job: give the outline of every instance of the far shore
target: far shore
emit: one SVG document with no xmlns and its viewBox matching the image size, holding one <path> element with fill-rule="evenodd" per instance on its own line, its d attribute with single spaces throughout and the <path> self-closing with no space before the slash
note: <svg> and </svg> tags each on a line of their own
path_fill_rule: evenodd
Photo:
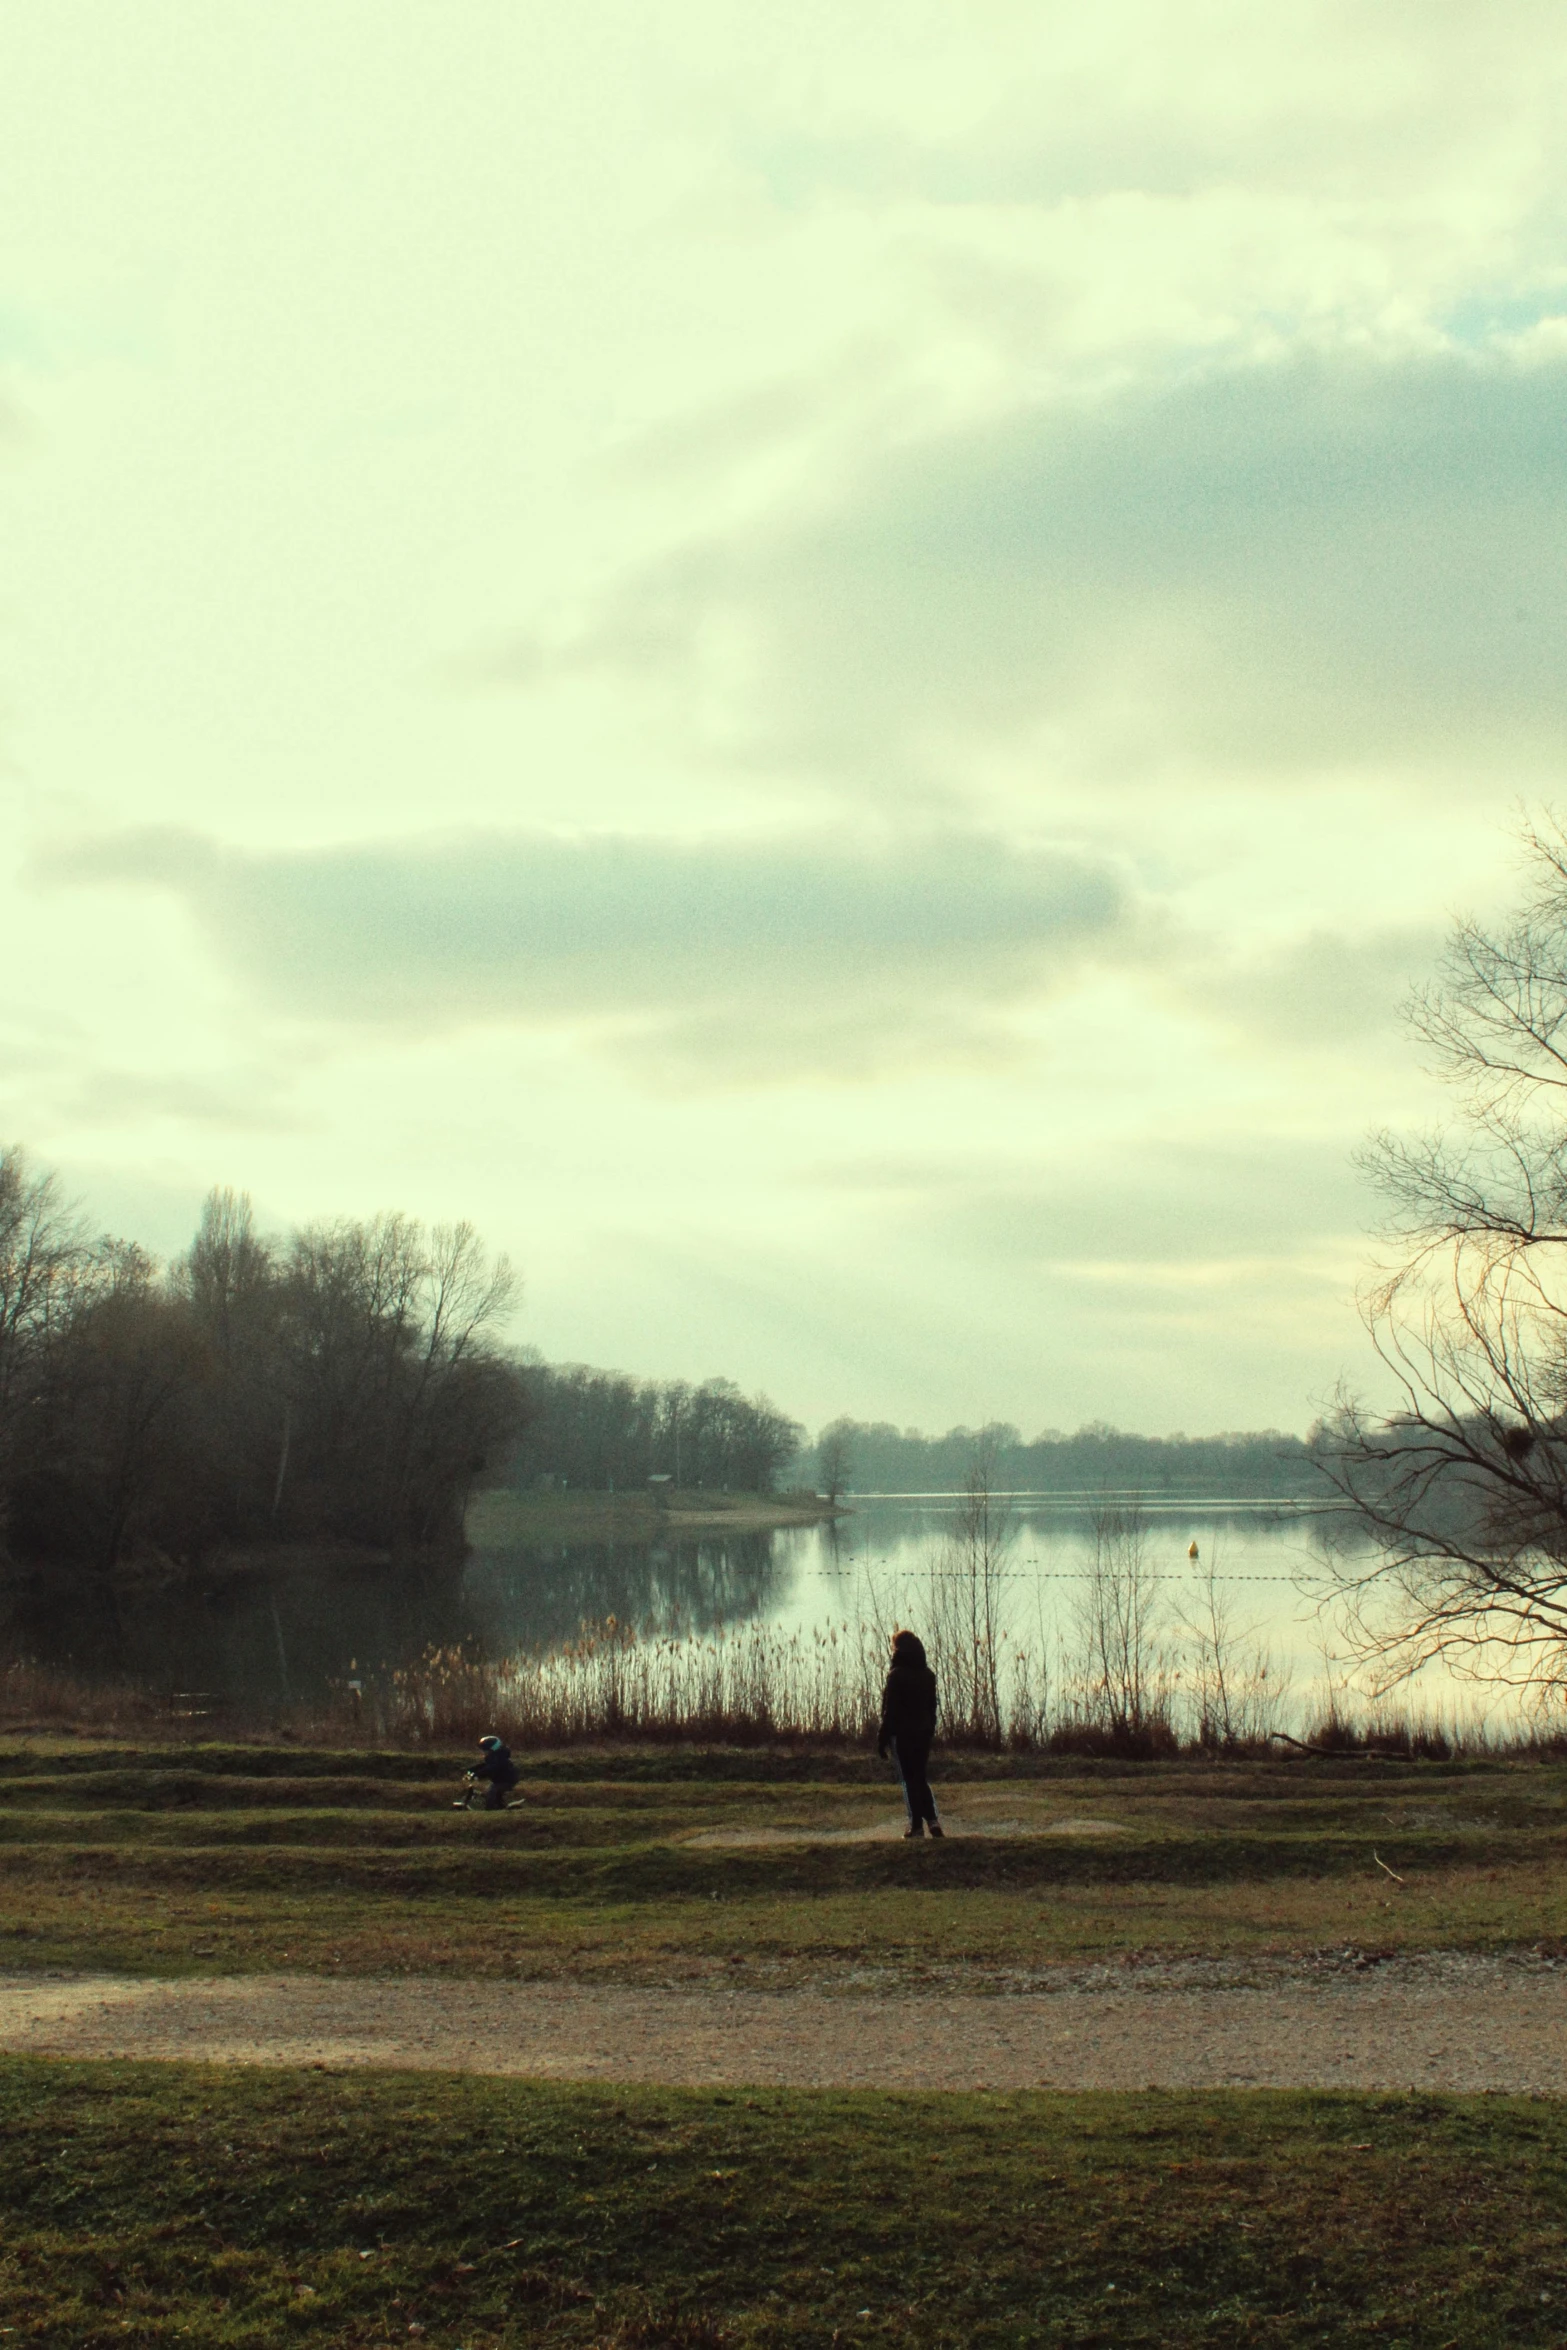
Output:
<svg viewBox="0 0 1567 2350">
<path fill-rule="evenodd" d="M 581 1541 L 652 1542 L 667 1534 L 763 1532 L 830 1521 L 845 1514 L 847 1505 L 802 1491 L 771 1494 L 684 1489 L 661 1499 L 642 1492 L 522 1491 L 508 1488 L 480 1491 L 468 1503 L 462 1544 L 402 1554 L 362 1544 L 319 1540 L 221 1545 L 196 1559 L 176 1561 L 151 1548 L 127 1555 L 115 1571 L 114 1586 L 124 1592 L 187 1585 L 217 1587 L 246 1577 L 369 1572 L 413 1565 L 457 1569 L 469 1549 Z M 0 1588 L 41 1586 L 50 1571 L 36 1562 L 8 1558 L 0 1551 Z"/>
<path fill-rule="evenodd" d="M 495 1489 L 473 1495 L 464 1526 L 469 1542 L 482 1547 L 522 1540 L 655 1540 L 662 1532 L 758 1532 L 825 1522 L 844 1514 L 844 1505 L 804 1491 L 773 1494 L 712 1492 L 702 1489 L 663 1489 L 662 1493 Z"/>
</svg>

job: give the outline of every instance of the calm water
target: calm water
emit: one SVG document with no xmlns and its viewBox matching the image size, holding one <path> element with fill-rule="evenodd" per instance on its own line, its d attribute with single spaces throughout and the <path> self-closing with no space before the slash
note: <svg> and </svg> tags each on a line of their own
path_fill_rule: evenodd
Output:
<svg viewBox="0 0 1567 2350">
<path fill-rule="evenodd" d="M 241 1708 L 317 1699 L 351 1676 L 378 1677 L 437 1645 L 461 1644 L 490 1656 L 569 1639 L 583 1622 L 608 1617 L 673 1634 L 759 1621 L 801 1633 L 870 1616 L 873 1583 L 886 1609 L 918 1622 L 920 1597 L 958 1504 L 952 1496 L 861 1498 L 837 1525 L 635 1544 L 579 1543 L 530 1548 L 496 1535 L 448 1570 L 296 1572 L 124 1599 L 117 1613 L 85 1605 L 79 1593 L 0 1592 L 0 1656 L 24 1656 L 89 1678 L 132 1679 L 156 1693 L 194 1692 Z M 1319 1555 L 1320 1520 L 1291 1508 L 1214 1499 L 1144 1500 L 1147 1558 L 1172 1612 L 1194 1599 L 1188 1544 L 1214 1563 L 1239 1630 L 1256 1629 L 1277 1664 L 1291 1666 L 1298 1699 L 1321 1679 L 1323 1632 L 1301 1590 Z M 1014 1539 L 1006 1564 L 1005 1605 L 1013 1628 L 1028 1641 L 1063 1635 L 1092 1553 L 1092 1516 L 1086 1501 L 1022 1495 L 1013 1499 Z"/>
<path fill-rule="evenodd" d="M 1321 1628 L 1305 1590 L 1322 1566 L 1321 1514 L 1297 1506 L 1186 1497 L 1171 1501 L 1140 1496 L 1145 1561 L 1169 1618 L 1191 1610 L 1210 1566 L 1221 1584 L 1237 1631 L 1254 1627 L 1281 1662 L 1320 1664 Z M 793 1629 L 852 1614 L 870 1584 L 899 1597 L 904 1614 L 916 1612 L 934 1566 L 939 1572 L 960 1504 L 956 1496 L 868 1498 L 835 1527 L 802 1529 L 775 1539 L 799 1545 L 788 1595 L 773 1612 Z M 1022 1495 L 1010 1499 L 1011 1537 L 1002 1572 L 1005 1614 L 1015 1634 L 1069 1636 L 1073 1608 L 1093 1562 L 1098 1498 Z M 1187 1555 L 1196 1542 L 1198 1562 Z"/>
</svg>

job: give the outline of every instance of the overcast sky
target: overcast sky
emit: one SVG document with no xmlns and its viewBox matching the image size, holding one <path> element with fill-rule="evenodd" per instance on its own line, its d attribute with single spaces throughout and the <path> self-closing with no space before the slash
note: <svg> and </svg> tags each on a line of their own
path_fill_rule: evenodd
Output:
<svg viewBox="0 0 1567 2350">
<path fill-rule="evenodd" d="M 62 1169 L 101 1221 L 171 1251 L 214 1182 L 249 1190 L 269 1225 L 390 1208 L 474 1220 L 525 1276 L 515 1336 L 552 1356 L 763 1386 L 797 1415 L 1199 1429 L 1306 1425 L 1340 1376 L 1369 1376 L 1353 1300 L 1374 1214 L 1351 1158 L 1369 1127 L 1424 1122 L 1434 1099 L 1396 1016 L 1455 913 L 1507 903 L 1517 808 L 1561 797 L 1567 741 L 1567 17 L 1555 0 L 1333 6 L 745 4 L 407 0 L 81 5 L 10 11 L 0 42 L 0 1134 Z"/>
</svg>

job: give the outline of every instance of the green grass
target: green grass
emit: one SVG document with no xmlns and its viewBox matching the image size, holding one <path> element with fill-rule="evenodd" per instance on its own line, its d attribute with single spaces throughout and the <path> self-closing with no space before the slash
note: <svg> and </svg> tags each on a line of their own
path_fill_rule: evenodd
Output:
<svg viewBox="0 0 1567 2350">
<path fill-rule="evenodd" d="M 1246 1957 L 1334 1948 L 1499 1950 L 1567 1946 L 1567 1887 L 1526 1870 L 1445 1872 L 1409 1896 L 1346 1878 L 1225 1889 L 1151 1885 L 1066 1886 L 1044 1897 L 928 1888 L 806 1898 L 780 1896 L 643 1902 L 380 1895 L 258 1886 L 239 1892 L 210 1876 L 186 1888 L 107 1884 L 99 1874 L 76 1886 L 8 1884 L 0 1919 L 0 1969 L 74 1967 L 168 1976 L 296 1970 L 666 1982 L 738 1970 L 770 1988 L 813 1982 L 826 1988 L 871 1966 L 911 1985 L 961 1974 L 966 1987 L 980 1991 L 1052 1962 L 1183 1955 Z"/>
<path fill-rule="evenodd" d="M 449 1809 L 457 1766 L 444 1757 L 243 1746 L 126 1747 L 17 1741 L 0 1750 L 0 1967 L 73 1965 L 168 1973 L 300 1968 L 683 1977 L 742 1962 L 768 1981 L 823 1980 L 872 1964 L 913 1979 L 957 1968 L 976 1983 L 1056 1960 L 1148 1953 L 1238 1955 L 1340 1946 L 1493 1948 L 1567 1943 L 1567 1765 L 1307 1762 L 1119 1765 L 997 1757 L 949 1758 L 941 1775 L 952 1834 L 943 1846 L 818 1840 L 893 1815 L 898 1800 L 882 1766 L 863 1754 L 649 1749 L 528 1759 L 524 1809 L 490 1817 Z M 747 1848 L 692 1839 L 782 1829 L 806 1840 Z M 1099 1833 L 1029 1834 L 1065 1821 Z"/>
<path fill-rule="evenodd" d="M 1567 2108 L 1541 2101 L 1246 2094 L 1101 2097 L 664 2092 L 449 2078 L 0 2059 L 0 2328 L 36 2345 L 439 2345 L 446 2349 L 878 2343 L 949 2345 L 1400 2345 L 1438 2350 L 1567 2342 Z M 275 1969 L 589 1978 L 860 1982 L 869 1964 L 894 1988 L 939 1977 L 982 1988 L 1060 1958 L 1567 1943 L 1567 1767 L 1555 1764 L 1103 1764 L 966 1757 L 942 1770 L 952 1824 L 1003 1829 L 928 1847 L 811 1840 L 886 1815 L 897 1799 L 879 1766 L 863 1755 L 649 1750 L 530 1758 L 524 1810 L 488 1818 L 447 1808 L 456 1766 L 428 1755 L 29 1740 L 0 1748 L 0 1967 L 97 1966 L 169 1975 Z M 697 1835 L 805 1830 L 803 1844 L 697 1845 Z M 1066 1819 L 1114 1833 L 1022 1834 Z"/>
<path fill-rule="evenodd" d="M 1262 2094 L 1059 2098 L 615 2091 L 421 2076 L 223 2071 L 214 2067 L 0 2062 L 0 2322 L 28 2343 L 91 2350 L 111 2344 L 435 2346 L 799 2344 L 1088 2345 L 1409 2345 L 1441 2350 L 1560 2344 L 1567 2326 L 1567 2112 L 1545 2102 Z"/>
</svg>

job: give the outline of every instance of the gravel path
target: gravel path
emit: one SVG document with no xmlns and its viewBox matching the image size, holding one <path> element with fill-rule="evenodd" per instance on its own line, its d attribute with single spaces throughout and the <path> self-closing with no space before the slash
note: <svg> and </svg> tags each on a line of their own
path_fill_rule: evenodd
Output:
<svg viewBox="0 0 1567 2350">
<path fill-rule="evenodd" d="M 0 1976 L 0 2050 L 38 2054 L 196 2059 L 236 2063 L 430 2068 L 563 2079 L 696 2085 L 1069 2090 L 1251 2086 L 1567 2093 L 1567 1970 L 1502 1960 L 1439 1956 L 1366 1967 L 1267 1966 L 1259 1972 L 1199 1963 L 1141 1969 L 1131 1981 L 1106 1988 L 1103 1969 L 1070 1970 L 1006 1995 L 892 1994 L 505 1984 L 468 1989 L 426 1979 L 269 1977 L 152 1981 L 104 1976 Z"/>
</svg>

